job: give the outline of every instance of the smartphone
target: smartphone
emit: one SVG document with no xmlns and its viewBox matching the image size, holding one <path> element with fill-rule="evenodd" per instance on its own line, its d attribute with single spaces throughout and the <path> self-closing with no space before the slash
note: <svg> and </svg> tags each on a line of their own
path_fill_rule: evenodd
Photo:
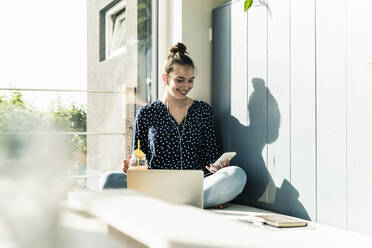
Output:
<svg viewBox="0 0 372 248">
<path fill-rule="evenodd" d="M 227 160 L 231 161 L 230 160 L 236 155 L 236 152 L 225 152 L 225 153 L 221 155 L 221 156 L 218 160 L 213 163 L 214 166 L 218 166 L 221 163 Z"/>
</svg>

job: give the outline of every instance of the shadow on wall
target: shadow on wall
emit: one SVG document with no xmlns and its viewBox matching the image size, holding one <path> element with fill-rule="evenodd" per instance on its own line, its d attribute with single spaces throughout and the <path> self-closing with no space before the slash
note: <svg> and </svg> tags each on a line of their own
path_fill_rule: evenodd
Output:
<svg viewBox="0 0 372 248">
<path fill-rule="evenodd" d="M 250 97 L 248 105 L 248 110 L 250 122 L 249 126 L 242 125 L 235 117 L 231 116 L 230 125 L 230 149 L 237 152 L 237 156 L 230 163 L 238 165 L 245 170 L 247 177 L 247 182 L 244 190 L 241 195 L 236 198 L 234 202 L 268 209 L 285 214 L 309 220 L 310 218 L 304 207 L 299 201 L 299 193 L 288 180 L 283 180 L 282 185 L 277 189 L 263 159 L 262 153 L 265 145 L 275 142 L 279 136 L 280 118 L 280 112 L 276 100 L 265 85 L 265 81 L 259 78 L 254 78 L 252 82 L 254 90 Z"/>
</svg>

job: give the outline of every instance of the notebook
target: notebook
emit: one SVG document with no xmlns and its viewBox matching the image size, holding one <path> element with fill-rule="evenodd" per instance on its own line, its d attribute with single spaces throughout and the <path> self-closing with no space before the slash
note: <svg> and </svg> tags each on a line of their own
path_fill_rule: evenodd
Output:
<svg viewBox="0 0 372 248">
<path fill-rule="evenodd" d="M 302 227 L 307 226 L 307 222 L 303 220 L 296 218 L 288 216 L 277 214 L 271 214 L 267 215 L 256 215 L 254 216 L 263 220 L 262 222 L 269 225 L 277 227 Z"/>
<path fill-rule="evenodd" d="M 203 208 L 203 183 L 204 175 L 202 170 L 160 170 L 153 169 L 149 170 L 127 170 L 127 188 L 135 190 L 156 198 L 172 203 L 181 204 L 185 204 Z"/>
</svg>

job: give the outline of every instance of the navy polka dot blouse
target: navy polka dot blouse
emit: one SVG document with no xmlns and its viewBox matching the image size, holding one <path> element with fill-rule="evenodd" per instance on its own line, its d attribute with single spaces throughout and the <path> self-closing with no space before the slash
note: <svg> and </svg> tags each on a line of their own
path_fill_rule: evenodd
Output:
<svg viewBox="0 0 372 248">
<path fill-rule="evenodd" d="M 143 107 L 139 108 L 136 116 L 132 146 L 132 150 L 137 149 L 138 139 L 140 140 L 141 146 L 141 150 L 145 153 L 150 169 L 191 169 L 198 170 L 202 169 L 208 175 L 208 171 L 204 168 L 217 160 L 220 154 L 216 140 L 215 121 L 212 109 L 208 104 L 202 101 L 195 100 L 189 108 L 185 118 L 179 125 L 169 113 L 166 105 L 159 100 L 156 101 Z"/>
</svg>

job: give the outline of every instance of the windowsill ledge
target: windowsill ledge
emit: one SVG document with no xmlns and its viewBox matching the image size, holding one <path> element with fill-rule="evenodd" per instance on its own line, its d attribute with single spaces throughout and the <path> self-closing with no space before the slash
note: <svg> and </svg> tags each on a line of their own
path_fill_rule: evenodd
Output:
<svg viewBox="0 0 372 248">
<path fill-rule="evenodd" d="M 305 228 L 276 228 L 263 225 L 258 226 L 244 221 L 247 216 L 259 213 L 270 213 L 270 211 L 230 203 L 226 209 L 216 209 L 204 210 L 189 206 L 171 204 L 145 196 L 131 190 L 120 190 L 105 192 L 77 192 L 70 195 L 68 203 L 69 209 L 78 209 L 80 213 L 84 212 L 99 219 L 115 230 L 116 234 L 121 233 L 125 236 L 137 241 L 143 246 L 152 247 L 157 245 L 161 247 L 291 247 L 354 247 L 372 246 L 372 237 L 367 236 L 311 222 Z"/>
</svg>

